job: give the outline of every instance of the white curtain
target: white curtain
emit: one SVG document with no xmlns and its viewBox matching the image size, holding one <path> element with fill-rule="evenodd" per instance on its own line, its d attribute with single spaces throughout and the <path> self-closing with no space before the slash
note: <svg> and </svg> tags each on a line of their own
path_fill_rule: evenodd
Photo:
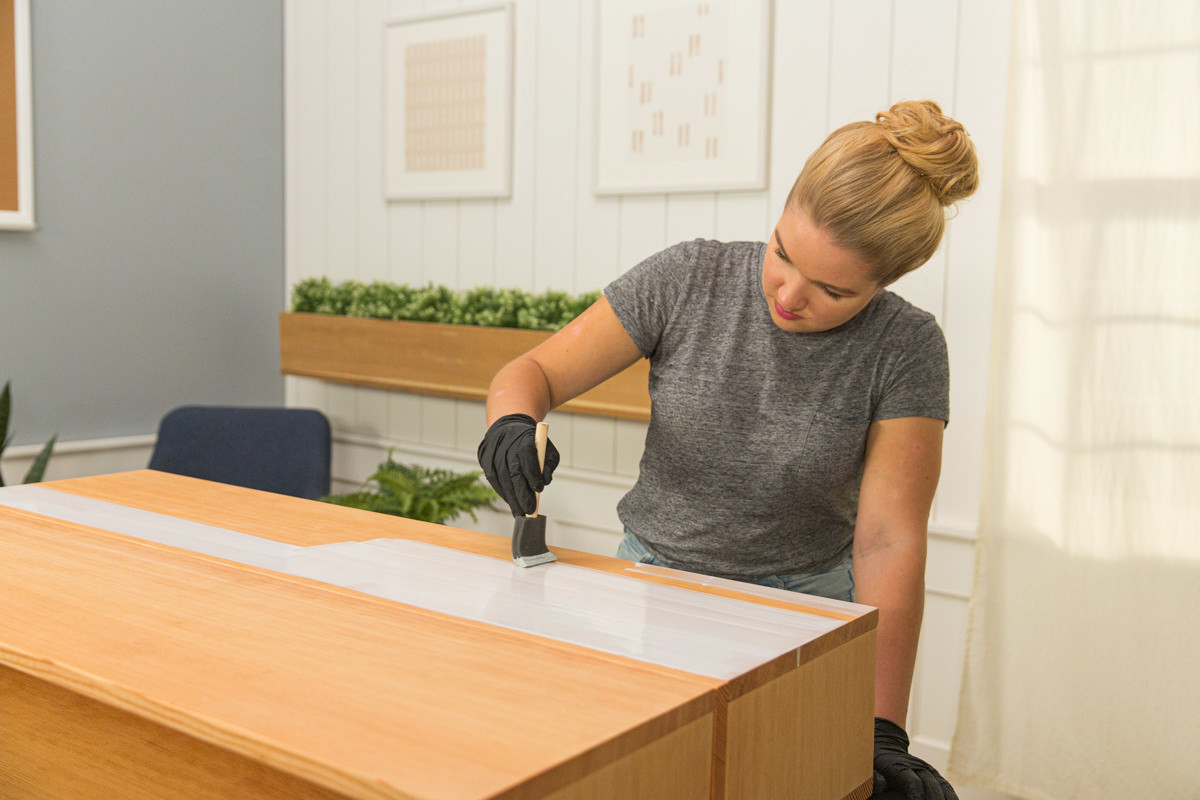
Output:
<svg viewBox="0 0 1200 800">
<path fill-rule="evenodd" d="M 964 681 L 949 771 L 955 782 L 1040 799 L 1200 799 L 1200 375 L 1200 0 L 1017 0 L 987 443 L 986 480 Z"/>
</svg>

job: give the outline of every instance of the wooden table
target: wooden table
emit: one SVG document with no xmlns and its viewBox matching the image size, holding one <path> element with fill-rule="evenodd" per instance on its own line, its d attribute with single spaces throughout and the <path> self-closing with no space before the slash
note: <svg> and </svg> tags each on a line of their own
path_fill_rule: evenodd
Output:
<svg viewBox="0 0 1200 800">
<path fill-rule="evenodd" d="M 0 798 L 330 798 L 564 800 L 733 798 L 738 800 L 863 798 L 870 794 L 875 611 L 862 606 L 766 591 L 573 551 L 557 550 L 561 563 L 607 575 L 775 608 L 822 622 L 823 632 L 734 676 L 718 677 L 378 597 L 352 589 L 114 532 L 113 527 L 10 506 L 0 494 Z M 72 502 L 112 504 L 153 519 L 187 521 L 298 548 L 384 539 L 427 543 L 508 563 L 509 542 L 499 537 L 153 472 L 141 471 L 41 484 L 37 489 Z"/>
</svg>

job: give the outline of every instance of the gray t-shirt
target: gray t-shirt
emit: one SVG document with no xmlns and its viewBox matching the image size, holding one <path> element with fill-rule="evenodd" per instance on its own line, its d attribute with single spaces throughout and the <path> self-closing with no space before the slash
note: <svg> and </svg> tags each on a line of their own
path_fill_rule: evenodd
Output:
<svg viewBox="0 0 1200 800">
<path fill-rule="evenodd" d="M 772 320 L 760 285 L 765 243 L 696 241 L 678 244 L 651 257 L 611 283 L 604 291 L 618 318 L 650 364 L 651 417 L 637 483 L 618 505 L 619 518 L 665 563 L 681 569 L 742 580 L 828 569 L 844 558 L 851 549 L 868 427 L 876 420 L 917 416 L 948 420 L 948 366 L 945 339 L 933 316 L 884 289 L 860 312 L 837 329 L 816 334 L 781 331 Z"/>
</svg>

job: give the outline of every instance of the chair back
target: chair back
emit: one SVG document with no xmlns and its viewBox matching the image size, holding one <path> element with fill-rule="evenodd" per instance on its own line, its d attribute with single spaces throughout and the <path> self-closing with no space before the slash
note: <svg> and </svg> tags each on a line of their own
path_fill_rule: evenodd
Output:
<svg viewBox="0 0 1200 800">
<path fill-rule="evenodd" d="M 331 482 L 331 430 L 327 418 L 318 410 L 290 408 L 188 405 L 172 409 L 161 421 L 149 468 L 162 471 L 310 499 L 329 494 Z"/>
</svg>

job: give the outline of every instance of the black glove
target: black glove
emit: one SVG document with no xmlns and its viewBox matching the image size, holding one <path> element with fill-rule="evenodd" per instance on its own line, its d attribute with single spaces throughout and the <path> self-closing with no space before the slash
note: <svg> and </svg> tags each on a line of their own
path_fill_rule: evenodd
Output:
<svg viewBox="0 0 1200 800">
<path fill-rule="evenodd" d="M 891 721 L 876 716 L 874 724 L 874 791 L 873 798 L 894 798 L 898 800 L 958 800 L 957 794 L 946 780 L 929 764 L 908 752 L 909 740 L 905 731 Z"/>
<path fill-rule="evenodd" d="M 552 443 L 547 441 L 544 469 L 539 471 L 535 441 L 536 423 L 531 416 L 520 414 L 510 414 L 498 419 L 490 426 L 478 448 L 478 460 L 490 485 L 510 507 L 514 517 L 534 513 L 536 506 L 535 492 L 541 492 L 551 481 L 552 474 L 559 462 L 559 453 Z"/>
</svg>

